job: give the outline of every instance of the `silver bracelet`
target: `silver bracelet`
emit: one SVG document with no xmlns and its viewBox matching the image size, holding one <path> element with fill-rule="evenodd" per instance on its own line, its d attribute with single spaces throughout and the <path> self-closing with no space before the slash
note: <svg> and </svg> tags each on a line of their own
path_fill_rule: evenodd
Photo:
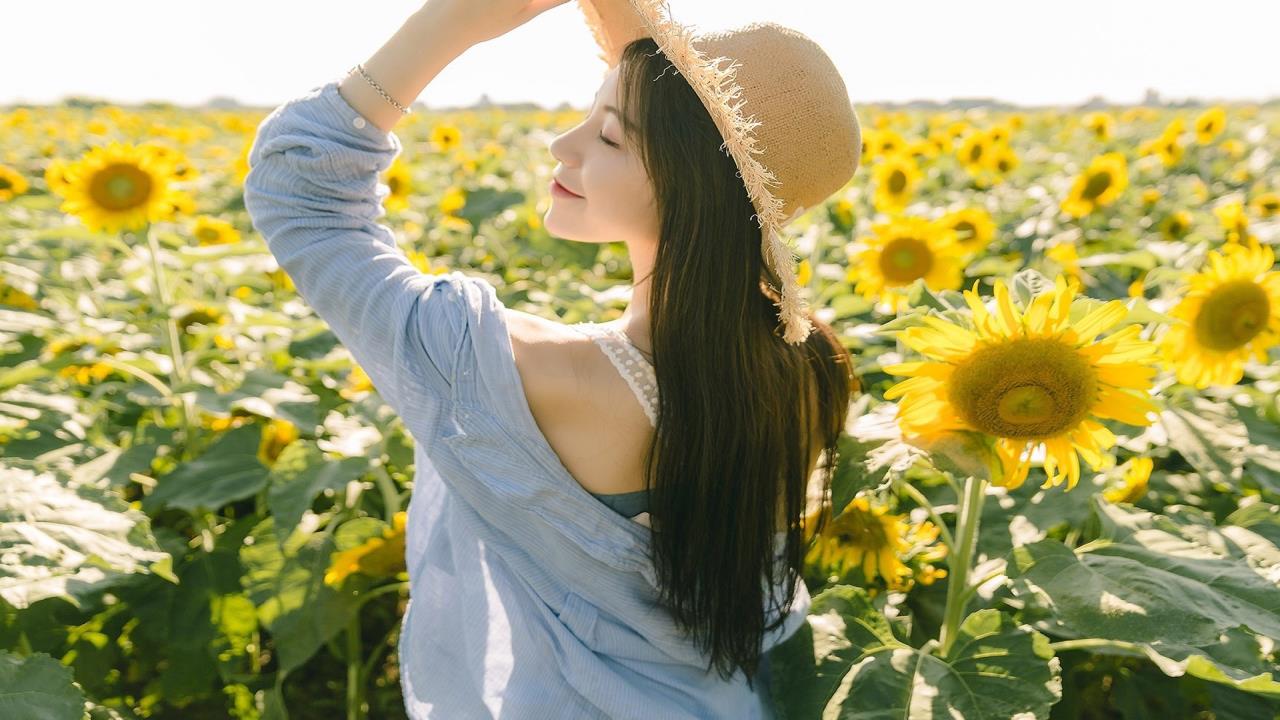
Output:
<svg viewBox="0 0 1280 720">
<path fill-rule="evenodd" d="M 402 105 L 394 99 L 377 83 L 368 75 L 364 69 L 362 64 L 358 64 L 351 69 L 358 71 L 361 76 L 386 100 L 400 111 L 404 115 L 410 114 L 410 110 Z"/>
</svg>

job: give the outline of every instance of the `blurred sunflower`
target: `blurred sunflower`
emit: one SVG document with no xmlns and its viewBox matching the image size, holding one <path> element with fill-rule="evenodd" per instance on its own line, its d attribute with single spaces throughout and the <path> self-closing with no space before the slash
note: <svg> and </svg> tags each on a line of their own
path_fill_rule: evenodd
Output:
<svg viewBox="0 0 1280 720">
<path fill-rule="evenodd" d="M 1104 490 L 1103 495 L 1106 500 L 1113 503 L 1125 502 L 1133 503 L 1145 496 L 1148 486 L 1148 482 L 1153 466 L 1153 460 L 1149 457 L 1133 457 L 1126 465 L 1119 484 Z"/>
<path fill-rule="evenodd" d="M 906 515 L 888 513 L 887 506 L 871 502 L 865 495 L 853 499 L 838 517 L 830 519 L 830 505 L 824 505 L 809 512 L 804 521 L 806 537 L 810 542 L 805 561 L 824 572 L 847 573 L 858 567 L 866 584 L 874 584 L 879 576 L 890 590 L 906 591 L 913 585 L 911 568 L 903 561 L 911 559 L 924 563 L 941 559 L 947 552 L 945 545 L 935 545 L 940 529 L 927 520 L 912 524 Z M 945 575 L 930 566 L 928 582 Z M 821 519 L 822 530 L 815 533 L 822 512 L 827 516 Z"/>
<path fill-rule="evenodd" d="M 1021 163 L 1020 157 L 1017 154 L 1009 145 L 1002 143 L 994 146 L 989 153 L 988 162 L 989 167 L 1001 176 L 1008 174 L 1019 167 Z"/>
<path fill-rule="evenodd" d="M 882 129 L 872 135 L 871 140 L 872 145 L 871 149 L 873 157 L 879 158 L 897 154 L 903 152 L 907 146 L 907 142 L 901 134 L 891 129 Z"/>
<path fill-rule="evenodd" d="M 26 192 L 29 188 L 29 183 L 21 173 L 8 165 L 0 164 L 0 202 L 6 202 Z"/>
<path fill-rule="evenodd" d="M 447 189 L 439 201 L 439 209 L 444 215 L 449 216 L 453 215 L 459 210 L 465 207 L 467 195 L 465 191 L 461 188 L 454 186 Z"/>
<path fill-rule="evenodd" d="M 168 146 L 154 141 L 147 141 L 140 144 L 139 147 L 149 152 L 164 164 L 172 181 L 177 182 L 188 182 L 201 176 L 199 172 L 184 153 Z"/>
<path fill-rule="evenodd" d="M 287 291 L 291 292 L 296 291 L 296 287 L 288 274 L 283 268 L 277 267 L 276 269 L 265 273 L 274 291 Z"/>
<path fill-rule="evenodd" d="M 72 179 L 69 173 L 73 166 L 73 162 L 60 158 L 55 158 L 50 160 L 44 171 L 43 177 L 51 192 L 65 198 L 72 185 Z"/>
<path fill-rule="evenodd" d="M 1142 191 L 1140 199 L 1144 207 L 1149 207 L 1155 204 L 1161 199 L 1162 195 L 1158 189 L 1154 188 L 1147 188 Z"/>
<path fill-rule="evenodd" d="M 199 246 L 206 246 L 237 243 L 241 241 L 241 234 L 230 222 L 206 215 L 201 215 L 196 218 L 191 231 Z"/>
<path fill-rule="evenodd" d="M 1074 217 L 1082 217 L 1093 212 L 1098 208 L 1112 204 L 1128 186 L 1127 162 L 1123 154 L 1116 152 L 1110 152 L 1093 158 L 1086 170 L 1077 177 L 1070 191 L 1069 196 L 1061 205 L 1063 211 Z"/>
<path fill-rule="evenodd" d="M 298 428 L 290 421 L 279 418 L 273 418 L 263 426 L 257 458 L 263 465 L 269 468 L 273 465 L 286 447 L 299 438 Z"/>
<path fill-rule="evenodd" d="M 1138 150 L 1139 157 L 1154 156 L 1159 156 L 1165 168 L 1174 167 L 1181 159 L 1185 151 L 1179 141 L 1180 129 L 1166 129 L 1160 136 L 1142 141 L 1139 145 Z"/>
<path fill-rule="evenodd" d="M 359 364 L 354 364 L 352 369 L 348 375 L 344 384 L 339 390 L 339 395 L 345 399 L 352 401 L 359 400 L 368 392 L 374 389 L 370 378 Z"/>
<path fill-rule="evenodd" d="M 1069 318 L 1077 285 L 1059 274 L 1053 289 L 1036 295 L 1022 312 L 1014 305 L 1002 280 L 995 283 L 996 312 L 991 314 L 977 293 L 977 283 L 963 295 L 971 311 L 972 330 L 932 315 L 922 318 L 929 327 L 911 327 L 898 333 L 899 340 L 928 359 L 885 366 L 884 372 L 911 378 L 889 388 L 884 395 L 886 401 L 901 397 L 897 420 L 905 435 L 927 436 L 952 430 L 976 431 L 995 438 L 1003 473 L 992 483 L 1017 489 L 1026 479 L 1033 450 L 1044 444 L 1045 488 L 1066 482 L 1068 491 L 1080 480 L 1079 454 L 1096 470 L 1115 460 L 1103 452 L 1114 444 L 1115 436 L 1095 418 L 1108 418 L 1141 427 L 1151 423 L 1146 414 L 1157 409 L 1146 395 L 1155 376 L 1156 346 L 1138 337 L 1142 326 L 1131 324 L 1100 341 L 1094 338 L 1126 317 L 1124 302 L 1115 299 L 1090 310 L 1074 323 Z"/>
<path fill-rule="evenodd" d="M 1251 201 L 1250 206 L 1253 212 L 1264 218 L 1268 218 L 1280 214 L 1280 193 L 1274 192 L 1267 192 L 1258 195 Z"/>
<path fill-rule="evenodd" d="M 1239 199 L 1214 206 L 1213 213 L 1225 231 L 1225 241 L 1232 244 L 1257 239 L 1249 233 L 1249 220 L 1245 212 L 1243 203 Z"/>
<path fill-rule="evenodd" d="M 439 150 L 443 152 L 451 151 L 461 143 L 461 132 L 458 127 L 452 124 L 442 123 L 434 126 L 431 131 L 430 138 L 431 143 Z"/>
<path fill-rule="evenodd" d="M 1210 143 L 1225 129 L 1226 121 L 1225 110 L 1219 106 L 1215 106 L 1208 109 L 1198 116 L 1194 124 L 1196 136 L 1196 140 L 1199 145 L 1206 145 Z"/>
<path fill-rule="evenodd" d="M 349 575 L 357 572 L 374 577 L 393 577 L 406 570 L 405 551 L 405 533 L 408 514 L 404 511 L 398 511 L 393 517 L 392 527 L 384 530 L 381 537 L 370 538 L 359 546 L 332 554 L 330 564 L 324 575 L 324 583 L 332 587 L 340 586 Z"/>
<path fill-rule="evenodd" d="M 995 234 L 996 225 L 987 210 L 977 205 L 946 213 L 935 221 L 940 227 L 955 230 L 956 244 L 960 251 L 968 255 L 974 255 L 986 251 Z"/>
<path fill-rule="evenodd" d="M 875 188 L 872 201 L 875 208 L 883 212 L 890 213 L 901 211 L 910 201 L 924 176 L 915 160 L 904 152 L 887 156 L 873 167 L 873 173 Z"/>
<path fill-rule="evenodd" d="M 250 168 L 248 162 L 248 156 L 252 146 L 253 140 L 253 136 L 248 136 L 242 141 L 240 152 L 236 159 L 232 164 L 232 172 L 236 185 L 242 186 L 246 178 Z"/>
<path fill-rule="evenodd" d="M 1160 231 L 1167 237 L 1174 240 L 1180 239 L 1186 235 L 1189 230 L 1193 220 L 1191 214 L 1185 210 L 1178 210 L 1169 214 L 1160 224 Z"/>
<path fill-rule="evenodd" d="M 382 181 L 388 186 L 389 193 L 382 203 L 388 212 L 402 211 L 408 207 L 411 185 L 411 176 L 409 165 L 403 161 L 402 156 L 398 155 L 383 175 Z"/>
<path fill-rule="evenodd" d="M 0 305 L 20 308 L 30 310 L 34 310 L 38 309 L 39 305 L 35 298 L 26 292 L 9 284 L 6 280 L 0 277 Z"/>
<path fill-rule="evenodd" d="M 1046 257 L 1056 262 L 1067 275 L 1079 285 L 1082 281 L 1082 272 L 1078 263 L 1079 257 L 1076 244 L 1070 241 L 1063 241 L 1051 246 L 1045 253 Z"/>
<path fill-rule="evenodd" d="M 1089 112 L 1082 119 L 1082 125 L 1090 131 L 1097 140 L 1106 140 L 1111 138 L 1114 133 L 1115 119 L 1111 114 L 1104 112 Z"/>
<path fill-rule="evenodd" d="M 979 175 L 987 169 L 987 163 L 988 155 L 994 143 L 986 133 L 980 130 L 976 130 L 964 138 L 956 152 L 957 157 L 964 169 L 972 175 Z"/>
<path fill-rule="evenodd" d="M 853 208 L 853 203 L 846 198 L 841 198 L 834 202 L 828 205 L 829 215 L 836 228 L 842 231 L 851 229 L 854 223 Z"/>
<path fill-rule="evenodd" d="M 96 231 L 109 232 L 140 229 L 151 223 L 166 219 L 170 212 L 169 201 L 171 177 L 168 164 L 147 150 L 133 145 L 114 142 L 107 145 L 91 148 L 80 160 L 67 168 L 68 185 L 65 189 L 66 198 L 60 209 L 64 212 L 78 217 L 84 225 Z"/>
<path fill-rule="evenodd" d="M 1275 260 L 1274 251 L 1268 246 L 1252 242 L 1246 244 L 1228 244 L 1208 253 L 1208 268 L 1188 278 L 1187 295 L 1168 313 L 1182 322 L 1170 326 L 1160 341 L 1166 364 L 1174 370 L 1178 381 L 1202 389 L 1211 385 L 1234 385 L 1242 379 L 1244 365 L 1251 355 L 1260 363 L 1266 363 L 1269 349 L 1280 341 L 1280 271 L 1271 271 Z"/>
<path fill-rule="evenodd" d="M 200 324 L 208 326 L 225 324 L 226 320 L 226 314 L 215 306 L 201 302 L 194 302 L 189 309 L 179 317 L 176 324 L 180 332 L 187 333 L 192 324 Z"/>
<path fill-rule="evenodd" d="M 873 236 L 859 238 L 867 246 L 850 259 L 850 269 L 845 278 L 855 283 L 854 290 L 870 300 L 884 303 L 893 314 L 906 302 L 905 289 L 921 278 L 933 290 L 958 289 L 963 281 L 961 253 L 955 241 L 956 231 L 921 217 L 897 217 L 888 222 L 873 224 Z"/>
</svg>

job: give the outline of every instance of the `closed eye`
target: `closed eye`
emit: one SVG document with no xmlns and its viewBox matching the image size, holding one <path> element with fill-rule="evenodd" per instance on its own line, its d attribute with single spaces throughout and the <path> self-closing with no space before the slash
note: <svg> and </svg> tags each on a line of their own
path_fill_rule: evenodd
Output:
<svg viewBox="0 0 1280 720">
<path fill-rule="evenodd" d="M 598 138 L 607 145 L 616 148 L 620 147 L 620 145 L 611 141 L 606 138 L 601 134 L 598 134 Z"/>
</svg>

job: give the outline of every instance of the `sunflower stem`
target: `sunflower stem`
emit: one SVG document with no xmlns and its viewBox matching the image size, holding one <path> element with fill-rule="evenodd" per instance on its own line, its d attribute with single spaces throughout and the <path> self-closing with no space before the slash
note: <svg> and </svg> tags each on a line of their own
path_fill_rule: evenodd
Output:
<svg viewBox="0 0 1280 720">
<path fill-rule="evenodd" d="M 949 558 L 949 574 L 943 622 L 939 638 L 942 656 L 949 653 L 962 619 L 968 597 L 967 590 L 981 512 L 987 481 L 980 477 L 971 476 L 966 478 L 964 492 L 959 510 L 955 537 L 958 544 L 952 546 Z"/>
<path fill-rule="evenodd" d="M 170 312 L 170 301 L 159 258 L 159 244 L 152 231 L 152 224 L 147 224 L 143 231 L 148 245 L 153 274 L 153 293 L 155 297 L 156 311 L 165 314 L 165 329 L 172 365 L 170 372 L 170 384 L 171 392 L 180 404 L 183 427 L 183 439 L 182 450 L 179 456 L 185 460 L 193 444 L 192 428 L 195 424 L 190 405 L 185 395 L 177 391 L 186 381 L 187 375 L 183 352 L 180 345 L 177 325 Z"/>
<path fill-rule="evenodd" d="M 917 504 L 926 510 L 939 530 L 945 544 L 949 548 L 954 548 L 954 540 L 946 524 L 930 501 L 916 488 L 900 478 L 896 481 L 900 489 L 904 490 Z"/>
<path fill-rule="evenodd" d="M 360 720 L 364 717 L 362 697 L 361 675 L 362 665 L 362 649 L 360 619 L 360 611 L 356 610 L 352 615 L 346 630 L 347 697 L 347 720 Z"/>
</svg>

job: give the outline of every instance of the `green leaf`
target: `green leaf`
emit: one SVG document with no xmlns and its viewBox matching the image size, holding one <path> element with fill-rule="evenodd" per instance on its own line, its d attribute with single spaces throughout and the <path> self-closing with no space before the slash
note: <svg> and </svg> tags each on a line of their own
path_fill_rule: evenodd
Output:
<svg viewBox="0 0 1280 720">
<path fill-rule="evenodd" d="M 175 470 L 159 479 L 155 490 L 142 501 L 144 509 L 153 513 L 164 507 L 178 508 L 190 511 L 217 509 L 231 502 L 253 496 L 264 487 L 269 471 L 257 457 L 262 435 L 261 424 L 249 423 L 225 432 L 198 458 L 179 466 Z"/>
<path fill-rule="evenodd" d="M 226 415 L 234 409 L 243 409 L 266 418 L 287 420 L 297 426 L 303 435 L 309 435 L 319 423 L 318 397 L 305 387 L 283 375 L 266 368 L 256 368 L 246 374 L 240 386 L 225 393 L 214 388 L 202 387 L 195 389 L 196 402 L 201 408 L 217 414 Z"/>
<path fill-rule="evenodd" d="M 815 718 L 974 718 L 1045 718 L 1062 693 L 1058 663 L 1044 635 L 991 608 L 975 612 L 962 623 L 950 652 L 942 658 L 904 644 L 894 637 L 884 616 L 874 608 L 863 589 L 838 585 L 814 597 L 806 626 L 769 654 L 779 717 L 788 720 Z"/>
<path fill-rule="evenodd" d="M 1008 568 L 1014 594 L 1048 610 L 1063 634 L 1134 644 L 1169 675 L 1187 673 L 1255 692 L 1280 692 L 1270 670 L 1262 663 L 1257 634 L 1280 638 L 1279 553 L 1271 542 L 1244 527 L 1230 526 L 1215 528 L 1207 515 L 1192 508 L 1179 508 L 1175 516 L 1164 516 L 1109 503 L 1095 496 L 1106 537 L 1075 551 L 1051 539 L 1013 549 Z M 1253 647 L 1258 654 L 1243 653 L 1240 647 Z"/>
<path fill-rule="evenodd" d="M 0 708 L 6 718 L 26 718 L 42 720 L 81 720 L 85 715 L 85 698 L 82 690 L 73 683 L 73 670 L 41 651 L 26 658 L 0 650 Z"/>
<path fill-rule="evenodd" d="M 349 482 L 360 477 L 370 467 L 367 457 L 354 457 L 335 461 L 327 458 L 314 442 L 300 439 L 286 446 L 270 470 L 269 478 L 268 505 L 275 520 L 279 536 L 288 536 L 318 495 L 327 490 L 342 491 Z"/>
<path fill-rule="evenodd" d="M 324 584 L 323 577 L 335 548 L 331 533 L 312 533 L 313 527 L 301 526 L 293 531 L 281 547 L 277 542 L 272 518 L 267 518 L 254 528 L 240 554 L 246 570 L 242 583 L 246 593 L 257 608 L 259 622 L 271 631 L 279 657 L 280 669 L 287 672 L 301 666 L 327 641 L 345 628 L 351 615 L 359 607 L 354 595 L 339 592 Z"/>
<path fill-rule="evenodd" d="M 152 573 L 176 583 L 170 555 L 160 549 L 151 531 L 149 518 L 110 493 L 90 486 L 71 487 L 50 473 L 36 474 L 20 468 L 0 468 L 0 559 L 0 598 L 21 609 L 48 597 L 61 597 L 80 608 L 82 601 L 136 573 Z"/>
<path fill-rule="evenodd" d="M 1158 415 L 1159 423 L 1167 437 L 1167 445 L 1180 453 L 1193 468 L 1212 483 L 1237 483 L 1241 475 L 1244 458 L 1244 451 L 1248 444 L 1247 428 L 1237 418 L 1229 405 L 1210 401 L 1198 395 L 1188 394 L 1183 404 L 1174 398 Z"/>
</svg>

